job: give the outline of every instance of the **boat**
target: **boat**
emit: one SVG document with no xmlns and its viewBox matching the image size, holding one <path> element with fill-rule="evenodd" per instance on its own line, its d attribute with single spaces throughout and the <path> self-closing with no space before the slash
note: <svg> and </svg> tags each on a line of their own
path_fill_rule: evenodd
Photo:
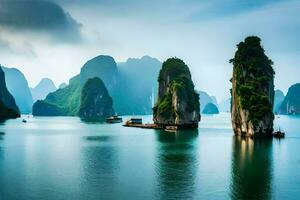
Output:
<svg viewBox="0 0 300 200">
<path fill-rule="evenodd" d="M 166 126 L 165 129 L 165 131 L 170 132 L 176 132 L 178 130 L 178 126 Z"/>
<path fill-rule="evenodd" d="M 108 123 L 121 123 L 123 121 L 122 118 L 117 115 L 114 115 L 114 116 L 107 118 L 106 121 Z"/>
<path fill-rule="evenodd" d="M 142 118 L 131 118 L 131 119 L 126 121 L 125 124 L 126 125 L 142 125 Z"/>
<path fill-rule="evenodd" d="M 22 121 L 23 123 L 27 123 L 27 122 L 24 118 Z"/>
<path fill-rule="evenodd" d="M 285 132 L 281 131 L 279 127 L 279 130 L 274 132 L 273 135 L 273 137 L 278 138 L 284 138 L 285 136 Z"/>
</svg>

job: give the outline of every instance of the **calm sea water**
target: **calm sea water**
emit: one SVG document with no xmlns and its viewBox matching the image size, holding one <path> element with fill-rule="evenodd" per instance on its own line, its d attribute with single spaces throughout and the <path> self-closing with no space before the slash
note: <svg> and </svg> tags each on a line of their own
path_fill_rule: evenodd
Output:
<svg viewBox="0 0 300 200">
<path fill-rule="evenodd" d="M 28 118 L 28 123 L 22 123 L 20 119 L 6 121 L 0 125 L 0 199 L 16 200 L 21 199 L 39 200 L 46 199 L 64 200 L 85 199 L 300 199 L 300 117 L 288 116 L 282 116 L 276 118 L 275 127 L 279 126 L 288 134 L 284 140 L 244 140 L 234 137 L 231 127 L 229 113 L 211 116 L 203 116 L 198 130 L 179 132 L 175 134 L 162 131 L 122 127 L 121 124 L 89 124 L 82 122 L 77 118 L 67 117 L 56 117 Z M 143 116 L 144 121 L 151 121 L 151 116 Z"/>
</svg>

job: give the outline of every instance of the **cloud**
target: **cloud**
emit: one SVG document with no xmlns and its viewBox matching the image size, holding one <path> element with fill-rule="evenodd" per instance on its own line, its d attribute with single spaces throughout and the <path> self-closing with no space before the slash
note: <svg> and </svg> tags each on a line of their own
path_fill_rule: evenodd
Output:
<svg viewBox="0 0 300 200">
<path fill-rule="evenodd" d="M 222 0 L 224 1 L 216 0 L 206 0 L 202 1 L 202 4 L 200 4 L 195 0 L 190 0 L 190 1 L 195 3 L 194 6 L 196 7 L 195 12 L 192 12 L 188 18 L 185 20 L 194 21 L 201 21 L 205 20 L 221 18 L 229 16 L 234 16 L 247 12 L 267 7 L 267 6 L 275 4 L 281 2 L 280 0 L 253 0 L 249 1 L 233 0 Z"/>
<path fill-rule="evenodd" d="M 236 45 L 248 35 L 256 35 L 262 38 L 262 42 L 268 56 L 273 60 L 276 73 L 275 80 L 276 87 L 286 91 L 289 85 L 299 81 L 300 69 L 298 65 L 300 48 L 298 36 L 300 32 L 300 17 L 299 19 L 300 4 L 299 0 L 282 1 L 278 0 L 255 0 L 251 1 L 229 0 L 156 0 L 150 1 L 128 0 L 48 0 L 60 8 L 64 16 L 68 16 L 67 21 L 73 21 L 73 25 L 82 36 L 83 42 L 73 45 L 63 42 L 54 43 L 39 32 L 46 32 L 63 41 L 69 39 L 53 33 L 53 26 L 38 25 L 22 27 L 22 25 L 3 25 L 5 30 L 0 29 L 0 52 L 1 50 L 1 42 L 4 49 L 0 54 L 0 60 L 4 65 L 16 66 L 26 74 L 30 83 L 34 85 L 43 77 L 51 77 L 56 83 L 67 82 L 70 77 L 79 73 L 81 66 L 89 59 L 100 54 L 110 54 L 118 61 L 122 61 L 130 57 L 140 57 L 147 54 L 158 58 L 162 61 L 170 57 L 176 56 L 181 58 L 189 65 L 197 89 L 204 90 L 220 99 L 229 97 L 230 80 L 232 73 L 232 67 L 228 62 L 236 50 Z M 85 26 L 81 29 L 76 21 L 80 21 Z M 0 11 L 4 1 L 0 0 Z M 9 33 L 8 28 L 17 30 Z M 18 53 L 10 53 L 6 48 Z M 66 11 L 70 12 L 73 16 L 67 15 Z M 63 68 L 64 73 L 60 73 Z"/>
<path fill-rule="evenodd" d="M 31 31 L 37 33 L 49 34 L 53 38 L 60 41 L 69 42 L 77 42 L 81 40 L 80 28 L 81 26 L 71 15 L 64 10 L 61 6 L 54 2 L 45 0 L 0 0 L 0 28 L 18 32 L 21 31 Z"/>
<path fill-rule="evenodd" d="M 185 21 L 185 22 L 192 21 L 200 21 L 235 15 L 238 14 L 277 3 L 282 1 L 280 0 L 253 0 L 249 1 L 233 0 L 162 0 L 164 1 L 158 0 L 147 1 L 135 0 L 75 0 L 70 1 L 60 0 L 52 0 L 68 7 L 76 7 L 81 9 L 85 7 L 89 7 L 89 10 L 93 12 L 93 8 L 96 14 L 101 13 L 107 16 L 113 16 L 117 18 L 142 18 L 155 19 L 165 23 Z"/>
<path fill-rule="evenodd" d="M 18 38 L 20 37 L 20 36 L 10 33 L 6 31 L 2 31 L 1 33 L 0 31 L 0 51 L 1 55 L 6 56 L 21 56 L 32 59 L 35 58 L 36 58 L 37 55 L 34 48 L 30 42 L 26 40 Z"/>
</svg>

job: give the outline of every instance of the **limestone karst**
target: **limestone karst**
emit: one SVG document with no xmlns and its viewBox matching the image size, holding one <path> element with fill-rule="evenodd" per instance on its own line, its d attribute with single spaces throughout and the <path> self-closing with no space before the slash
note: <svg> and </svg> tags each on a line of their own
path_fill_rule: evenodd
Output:
<svg viewBox="0 0 300 200">
<path fill-rule="evenodd" d="M 115 114 L 113 107 L 113 101 L 106 88 L 102 80 L 96 77 L 97 78 L 92 78 L 87 80 L 87 81 L 84 85 L 81 92 L 81 101 L 78 113 L 78 116 L 84 120 L 103 120 Z"/>
<path fill-rule="evenodd" d="M 256 136 L 271 136 L 273 131 L 273 122 L 274 116 L 273 112 L 274 90 L 274 71 L 272 67 L 273 63 L 265 54 L 264 50 L 261 45 L 261 39 L 255 36 L 248 37 L 237 45 L 237 50 L 233 59 L 229 60 L 233 65 L 233 75 L 231 80 L 232 84 L 231 95 L 232 93 L 232 107 L 231 112 L 233 129 L 236 135 L 241 135 L 253 137 Z"/>
<path fill-rule="evenodd" d="M 165 126 L 172 125 L 176 126 L 180 128 L 197 128 L 200 120 L 200 113 L 199 94 L 195 92 L 193 83 L 190 71 L 188 67 L 181 59 L 175 58 L 168 58 L 163 64 L 159 74 L 158 81 L 159 85 L 158 94 L 158 99 L 156 104 L 153 110 L 153 119 L 154 123 L 160 126 Z"/>
</svg>

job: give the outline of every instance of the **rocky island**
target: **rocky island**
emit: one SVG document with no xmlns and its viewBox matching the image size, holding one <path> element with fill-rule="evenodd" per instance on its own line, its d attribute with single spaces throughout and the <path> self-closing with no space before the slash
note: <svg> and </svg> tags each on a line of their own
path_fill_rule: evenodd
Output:
<svg viewBox="0 0 300 200">
<path fill-rule="evenodd" d="M 259 137 L 266 136 L 272 136 L 274 115 L 272 111 L 274 98 L 274 71 L 272 67 L 273 63 L 265 54 L 261 44 L 260 38 L 253 36 L 245 38 L 245 40 L 237 45 L 237 50 L 233 59 L 229 60 L 233 65 L 233 76 L 231 80 L 232 84 L 231 94 L 232 96 L 232 105 L 231 112 L 233 129 L 236 135 L 248 136 L 252 137 L 259 136 Z"/>
<path fill-rule="evenodd" d="M 288 90 L 288 92 L 281 105 L 279 111 L 280 114 L 300 114 L 300 83 L 299 83 L 292 85 Z"/>
<path fill-rule="evenodd" d="M 216 105 L 212 103 L 208 103 L 204 108 L 202 112 L 204 114 L 219 114 L 219 111 Z"/>
<path fill-rule="evenodd" d="M 192 80 L 190 71 L 188 67 L 181 59 L 175 58 L 170 58 L 163 63 L 162 68 L 159 73 L 158 81 L 159 85 L 157 102 L 153 110 L 153 120 L 155 124 L 162 127 L 171 126 L 175 126 L 178 128 L 197 128 L 200 120 L 200 111 L 199 94 L 195 92 L 194 85 Z"/>
<path fill-rule="evenodd" d="M 0 66 L 0 120 L 2 120 L 16 118 L 20 117 L 20 114 L 19 109 L 16 104 L 14 97 L 10 94 L 6 86 L 5 76 L 4 71 L 3 71 Z"/>
<path fill-rule="evenodd" d="M 87 81 L 84 85 L 81 92 L 81 101 L 78 113 L 78 116 L 82 119 L 88 121 L 101 121 L 115 114 L 114 110 L 112 106 L 113 105 L 113 101 L 108 92 L 102 80 L 98 78 L 92 78 L 87 80 Z"/>
</svg>

